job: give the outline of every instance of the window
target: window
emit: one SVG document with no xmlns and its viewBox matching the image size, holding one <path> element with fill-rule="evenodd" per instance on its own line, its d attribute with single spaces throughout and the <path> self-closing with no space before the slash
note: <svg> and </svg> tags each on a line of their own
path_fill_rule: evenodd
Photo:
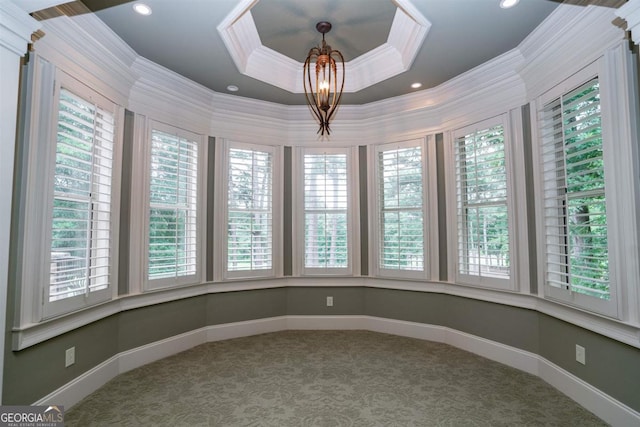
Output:
<svg viewBox="0 0 640 427">
<path fill-rule="evenodd" d="M 511 265 L 510 220 L 508 201 L 509 196 L 507 157 L 505 142 L 505 127 L 502 123 L 486 122 L 454 132 L 454 148 L 456 180 L 457 275 L 458 282 L 485 286 L 510 288 Z"/>
<path fill-rule="evenodd" d="M 352 224 L 352 182 L 353 178 L 352 153 L 346 149 L 305 149 L 301 159 L 302 208 L 303 240 L 300 244 L 303 248 L 302 267 L 305 274 L 350 274 L 353 267 L 353 247 L 352 242 L 354 231 Z"/>
<path fill-rule="evenodd" d="M 147 276 L 151 287 L 166 286 L 195 281 L 198 271 L 198 179 L 199 137 L 152 121 L 149 176 L 148 245 Z"/>
<path fill-rule="evenodd" d="M 599 310 L 597 300 L 605 302 L 611 300 L 612 294 L 609 260 L 609 239 L 605 187 L 605 174 L 599 78 L 595 77 L 545 104 L 541 112 L 542 162 L 544 201 L 546 267 L 545 280 L 551 296 L 560 296 L 563 292 L 582 298 L 587 297 L 591 300 L 589 307 Z"/>
<path fill-rule="evenodd" d="M 232 143 L 229 148 L 228 153 L 227 200 L 226 261 L 227 276 L 234 277 L 253 275 L 258 276 L 273 275 L 274 269 L 273 261 L 274 249 L 273 223 L 274 219 L 274 181 L 275 148 Z"/>
<path fill-rule="evenodd" d="M 373 167 L 371 187 L 374 191 L 371 206 L 372 212 L 377 212 L 372 217 L 372 229 L 376 230 L 372 240 L 372 250 L 374 273 L 383 276 L 406 278 L 427 278 L 430 270 L 428 262 L 430 250 L 428 231 L 430 226 L 426 212 L 429 177 L 427 175 L 426 161 L 427 155 L 424 140 L 413 140 L 404 142 L 379 145 L 373 148 L 370 155 Z"/>
<path fill-rule="evenodd" d="M 48 279 L 44 294 L 44 317 L 49 317 L 109 298 L 111 293 L 112 263 L 112 190 L 115 124 L 114 105 L 94 94 L 79 95 L 64 86 L 58 89 L 54 165 L 52 180 L 53 187 L 49 234 Z"/>
</svg>

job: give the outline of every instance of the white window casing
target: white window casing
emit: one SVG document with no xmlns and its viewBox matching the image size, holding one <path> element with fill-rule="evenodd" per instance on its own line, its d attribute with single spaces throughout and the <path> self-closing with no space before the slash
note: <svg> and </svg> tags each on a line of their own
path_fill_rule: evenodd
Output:
<svg viewBox="0 0 640 427">
<path fill-rule="evenodd" d="M 359 275 L 359 228 L 357 148 L 298 148 L 294 157 L 293 173 L 294 213 L 294 274 L 318 276 L 343 275 Z"/>
<path fill-rule="evenodd" d="M 220 245 L 221 261 L 216 264 L 222 266 L 224 279 L 257 278 L 268 278 L 282 275 L 281 248 L 281 234 L 282 154 L 282 148 L 273 146 L 224 141 L 223 150 L 218 177 L 223 178 L 219 187 L 222 194 L 223 220 L 218 228 L 219 238 L 225 245 Z"/>
<path fill-rule="evenodd" d="M 638 321 L 637 279 L 638 275 L 638 230 L 637 223 L 638 185 L 637 132 L 634 121 L 636 105 L 627 94 L 636 87 L 628 53 L 621 46 L 607 52 L 604 57 L 585 68 L 540 97 L 535 104 L 538 121 L 537 167 L 539 278 L 544 297 L 621 320 Z"/>
<path fill-rule="evenodd" d="M 437 265 L 437 236 L 437 212 L 435 194 L 431 186 L 435 184 L 435 163 L 428 163 L 428 158 L 435 162 L 435 144 L 426 144 L 424 138 L 406 141 L 382 144 L 371 147 L 370 154 L 370 213 L 371 259 L 370 266 L 375 276 L 394 278 L 417 279 L 429 279 L 438 272 Z"/>
<path fill-rule="evenodd" d="M 117 265 L 120 185 L 121 140 L 123 109 L 104 97 L 40 59 L 32 75 L 29 106 L 33 115 L 27 131 L 27 154 L 29 161 L 26 190 L 24 243 L 20 276 L 22 280 L 19 324 L 23 325 L 58 316 L 112 299 L 117 286 Z"/>
<path fill-rule="evenodd" d="M 145 140 L 146 146 L 145 178 L 144 182 L 145 218 L 144 230 L 145 248 L 143 257 L 145 268 L 144 275 L 145 289 L 149 290 L 183 285 L 200 283 L 203 269 L 201 259 L 203 228 L 202 208 L 203 186 L 203 169 L 206 152 L 203 146 L 204 136 L 152 120 L 148 120 L 148 129 Z"/>
<path fill-rule="evenodd" d="M 456 248 L 454 258 L 449 260 L 455 267 L 455 283 L 507 290 L 512 290 L 516 288 L 514 276 L 515 255 L 517 251 L 514 244 L 514 211 L 511 158 L 511 135 L 507 113 L 498 117 L 455 130 L 452 134 L 451 148 L 452 173 L 450 179 L 456 189 L 449 194 L 455 198 L 455 203 L 450 203 L 450 211 L 456 215 L 449 215 L 450 227 L 453 231 L 449 242 Z"/>
</svg>

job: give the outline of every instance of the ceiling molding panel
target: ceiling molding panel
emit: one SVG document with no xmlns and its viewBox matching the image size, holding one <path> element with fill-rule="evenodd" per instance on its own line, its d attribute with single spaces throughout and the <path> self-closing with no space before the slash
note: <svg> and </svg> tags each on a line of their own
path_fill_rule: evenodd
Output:
<svg viewBox="0 0 640 427">
<path fill-rule="evenodd" d="M 249 10 L 256 4 L 258 0 L 245 0 L 238 5 L 219 25 L 217 29 L 223 40 L 227 49 L 238 69 L 241 73 L 246 74 L 249 60 L 255 50 L 263 46 L 251 14 Z"/>
<path fill-rule="evenodd" d="M 303 64 L 262 45 L 257 29 L 250 10 L 260 0 L 244 0 L 218 25 L 217 29 L 239 72 L 292 93 L 303 93 Z M 395 0 L 396 11 L 386 43 L 346 63 L 345 68 L 349 78 L 345 83 L 344 92 L 356 92 L 404 72 L 410 68 L 429 31 L 431 24 L 408 0 Z"/>
<path fill-rule="evenodd" d="M 423 17 L 417 9 L 407 0 L 396 0 L 394 3 L 398 6 L 388 38 L 387 43 L 395 48 L 400 54 L 402 61 L 403 71 L 407 71 L 411 66 L 429 31 L 431 24 L 427 19 Z"/>
<path fill-rule="evenodd" d="M 345 92 L 356 92 L 391 77 L 401 73 L 407 70 L 402 63 L 401 53 L 395 47 L 388 43 L 385 43 L 345 64 L 345 74 L 350 77 L 345 81 Z M 300 73 L 302 80 L 302 69 Z"/>
<path fill-rule="evenodd" d="M 302 93 L 302 64 L 297 62 L 286 56 L 263 45 L 261 45 L 253 51 L 248 59 L 244 74 L 258 79 L 264 82 L 294 93 Z"/>
</svg>

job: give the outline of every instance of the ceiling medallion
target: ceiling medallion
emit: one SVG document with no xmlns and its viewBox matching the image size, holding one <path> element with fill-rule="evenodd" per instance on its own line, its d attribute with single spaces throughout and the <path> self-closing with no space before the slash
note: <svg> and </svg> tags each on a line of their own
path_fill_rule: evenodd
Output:
<svg viewBox="0 0 640 427">
<path fill-rule="evenodd" d="M 303 84 L 306 100 L 314 116 L 321 123 L 317 133 L 330 135 L 330 130 L 329 124 L 339 105 L 344 87 L 345 77 L 345 65 L 343 56 L 340 51 L 332 49 L 325 41 L 325 34 L 331 30 L 332 26 L 329 22 L 323 21 L 316 24 L 316 30 L 322 34 L 322 41 L 320 46 L 311 48 L 303 65 Z M 312 64 L 315 64 L 315 71 L 312 71 Z"/>
</svg>

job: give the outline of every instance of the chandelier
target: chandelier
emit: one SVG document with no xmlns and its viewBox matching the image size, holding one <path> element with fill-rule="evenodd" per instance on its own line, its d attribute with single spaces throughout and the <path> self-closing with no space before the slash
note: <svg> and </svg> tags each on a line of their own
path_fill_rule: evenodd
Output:
<svg viewBox="0 0 640 427">
<path fill-rule="evenodd" d="M 325 34 L 331 30 L 332 26 L 329 22 L 323 21 L 316 24 L 317 31 L 323 34 L 321 46 L 311 48 L 304 63 L 303 72 L 303 83 L 306 100 L 313 114 L 321 124 L 317 133 L 330 135 L 329 123 L 339 105 L 344 86 L 345 70 L 344 58 L 340 51 L 332 49 L 325 41 Z M 315 63 L 315 72 L 312 72 L 312 63 Z M 337 63 L 341 64 L 339 69 Z"/>
</svg>

